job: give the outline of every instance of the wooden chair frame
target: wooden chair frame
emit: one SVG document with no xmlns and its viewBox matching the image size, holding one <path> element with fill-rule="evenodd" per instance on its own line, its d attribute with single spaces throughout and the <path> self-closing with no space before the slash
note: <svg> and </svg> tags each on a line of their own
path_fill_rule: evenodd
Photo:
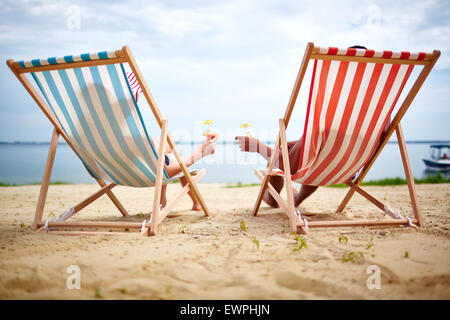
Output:
<svg viewBox="0 0 450 320">
<path fill-rule="evenodd" d="M 200 204 L 205 215 L 209 217 L 210 213 L 200 193 L 196 182 L 207 172 L 203 168 L 193 177 L 184 163 L 168 128 L 168 122 L 162 116 L 157 106 L 128 46 L 123 46 L 121 50 L 115 50 L 115 58 L 93 60 L 25 68 L 21 68 L 17 62 L 11 59 L 7 61 L 7 65 L 12 71 L 50 121 L 54 127 L 36 209 L 33 225 L 33 230 L 43 230 L 45 226 L 52 228 L 93 228 L 97 229 L 108 228 L 143 229 L 143 235 L 155 235 L 159 225 L 170 212 L 181 197 L 191 191 Z M 128 63 L 137 80 L 157 122 L 161 129 L 161 135 L 159 148 L 153 205 L 153 210 L 151 214 L 151 223 L 147 222 L 143 226 L 143 222 L 113 222 L 79 221 L 74 222 L 60 221 L 50 221 L 46 224 L 42 219 L 59 137 L 61 136 L 73 151 L 77 154 L 71 143 L 45 101 L 26 76 L 27 73 L 34 72 L 94 66 L 113 64 Z M 163 178 L 165 147 L 165 141 L 169 145 L 184 175 L 188 182 L 177 196 L 160 211 L 159 207 Z M 102 188 L 70 209 L 77 213 L 104 194 L 108 196 L 123 216 L 127 217 L 129 214 L 111 190 L 115 187 L 115 183 L 106 184 L 103 180 L 93 177 L 89 170 L 85 167 L 88 172 Z M 52 231 L 65 234 L 115 234 L 110 232 L 93 232 L 75 231 L 65 232 Z"/>
<path fill-rule="evenodd" d="M 320 53 L 320 47 L 315 47 L 311 41 L 307 46 L 284 116 L 279 122 L 279 133 L 270 159 L 267 166 L 267 171 L 265 175 L 255 169 L 255 175 L 263 182 L 251 215 L 257 216 L 264 194 L 267 189 L 288 217 L 291 227 L 291 231 L 306 234 L 305 222 L 299 220 L 296 216 L 293 196 L 286 136 L 286 130 L 310 59 L 335 60 L 361 62 L 413 64 L 424 66 L 421 72 L 408 93 L 390 124 L 382 135 L 379 145 L 369 160 L 362 169 L 355 181 L 345 183 L 351 187 L 335 212 L 339 213 L 343 211 L 356 191 L 384 212 L 384 204 L 371 195 L 359 186 L 395 130 L 406 176 L 409 193 L 411 200 L 414 217 L 411 221 L 415 226 L 423 227 L 424 223 L 420 212 L 415 185 L 404 138 L 400 122 L 440 55 L 440 50 L 435 50 L 426 54 L 424 60 L 410 60 L 352 56 L 330 55 Z M 367 226 L 389 226 L 408 225 L 410 220 L 406 219 L 374 220 L 348 220 L 326 221 L 308 221 L 308 228 Z M 284 166 L 284 180 L 286 188 L 287 202 L 283 199 L 269 183 L 269 179 L 279 157 L 280 147 Z"/>
</svg>

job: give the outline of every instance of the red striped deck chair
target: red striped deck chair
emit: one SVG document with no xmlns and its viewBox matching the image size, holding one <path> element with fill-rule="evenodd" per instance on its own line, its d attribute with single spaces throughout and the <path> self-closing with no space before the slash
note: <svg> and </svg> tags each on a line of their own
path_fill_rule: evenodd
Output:
<svg viewBox="0 0 450 320">
<path fill-rule="evenodd" d="M 308 43 L 284 117 L 278 121 L 280 129 L 275 147 L 267 166 L 267 170 L 255 170 L 256 176 L 263 182 L 252 213 L 256 217 L 266 188 L 288 216 L 292 232 L 306 233 L 309 228 L 364 226 L 382 226 L 407 225 L 423 227 L 423 223 L 418 204 L 415 186 L 400 122 L 440 55 L 440 51 L 436 50 L 431 53 L 420 53 L 381 51 L 349 48 L 345 49 L 316 47 L 313 43 Z M 292 190 L 292 181 L 305 185 L 322 186 L 344 183 L 351 187 L 336 211 L 341 213 L 356 191 L 394 219 L 365 220 L 307 221 L 295 207 Z M 395 130 L 396 133 L 411 199 L 414 218 L 405 217 L 377 199 L 361 188 L 360 184 Z M 304 75 L 311 59 L 313 67 L 303 138 L 301 157 L 299 167 L 296 173 L 291 176 L 290 171 L 286 135 L 286 131 Z M 415 66 L 422 67 L 421 71 L 395 114 L 393 110 L 412 71 Z M 284 177 L 287 195 L 287 202 L 282 198 L 268 182 L 272 175 L 280 175 Z M 285 171 L 273 170 L 279 157 L 280 147 Z M 355 181 L 351 180 L 358 173 Z"/>
</svg>

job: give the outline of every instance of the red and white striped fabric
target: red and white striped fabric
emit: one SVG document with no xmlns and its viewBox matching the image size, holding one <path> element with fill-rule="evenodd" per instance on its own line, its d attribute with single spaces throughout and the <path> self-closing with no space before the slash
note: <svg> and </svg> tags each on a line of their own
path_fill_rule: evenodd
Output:
<svg viewBox="0 0 450 320">
<path fill-rule="evenodd" d="M 133 72 L 127 72 L 127 76 L 131 89 L 133 93 L 134 99 L 135 97 L 136 102 L 138 102 L 138 97 L 142 90 Z"/>
<path fill-rule="evenodd" d="M 314 64 L 305 124 L 303 136 L 303 143 L 299 169 L 292 177 L 292 180 L 303 184 L 321 186 L 331 185 L 348 181 L 357 171 L 363 167 L 375 150 L 396 103 L 414 66 L 410 64 L 369 63 L 365 62 L 326 60 L 316 59 Z M 367 53 L 372 50 L 336 50 L 327 47 L 327 53 L 341 54 L 354 55 L 360 51 Z M 422 54 L 416 56 L 423 59 Z"/>
<path fill-rule="evenodd" d="M 341 49 L 334 47 L 320 47 L 319 54 L 334 55 L 355 56 L 366 57 L 389 58 L 395 59 L 414 60 L 424 60 L 427 54 L 423 52 L 413 53 L 405 51 L 398 52 L 388 51 L 376 51 L 368 49 L 359 49 L 353 48 Z"/>
</svg>

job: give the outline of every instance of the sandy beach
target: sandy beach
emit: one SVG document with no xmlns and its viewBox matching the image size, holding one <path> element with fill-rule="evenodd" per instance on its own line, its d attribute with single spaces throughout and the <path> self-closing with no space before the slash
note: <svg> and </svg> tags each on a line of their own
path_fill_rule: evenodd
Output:
<svg viewBox="0 0 450 320">
<path fill-rule="evenodd" d="M 279 210 L 263 206 L 257 218 L 249 215 L 260 187 L 227 188 L 220 184 L 200 184 L 199 187 L 212 213 L 211 217 L 205 218 L 202 213 L 190 211 L 191 202 L 186 196 L 174 209 L 180 215 L 164 220 L 156 237 L 142 237 L 136 230 L 124 235 L 64 236 L 32 231 L 31 226 L 39 191 L 38 185 L 0 188 L 0 299 L 450 299 L 450 184 L 418 185 L 417 189 L 426 227 L 419 230 L 410 227 L 318 229 L 312 230 L 304 238 L 307 247 L 299 250 L 295 236 L 289 233 L 287 217 Z M 153 189 L 117 187 L 115 192 L 132 216 L 123 218 L 107 197 L 102 197 L 75 216 L 76 220 L 139 221 L 150 212 Z M 305 211 L 320 212 L 335 218 L 384 218 L 380 210 L 356 194 L 342 216 L 332 213 L 348 189 L 338 188 L 322 188 L 302 205 Z M 98 189 L 97 185 L 55 185 L 50 187 L 44 217 L 63 211 Z M 373 195 L 412 216 L 407 186 L 366 187 Z M 79 266 L 81 273 L 81 290 L 66 289 L 67 268 L 72 265 Z M 367 267 L 377 265 L 381 271 L 381 288 L 369 290 L 366 284 L 368 276 Z M 169 200 L 179 190 L 180 184 L 171 184 L 168 189 Z M 308 218 L 314 220 L 323 217 L 318 215 Z M 241 220 L 245 226 L 247 231 L 241 230 Z"/>
</svg>

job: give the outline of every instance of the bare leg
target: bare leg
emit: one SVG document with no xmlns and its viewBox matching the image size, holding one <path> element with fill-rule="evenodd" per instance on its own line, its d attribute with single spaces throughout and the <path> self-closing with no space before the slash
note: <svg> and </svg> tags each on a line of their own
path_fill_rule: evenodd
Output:
<svg viewBox="0 0 450 320">
<path fill-rule="evenodd" d="M 284 182 L 283 177 L 279 176 L 274 176 L 270 177 L 269 182 L 279 194 L 282 189 L 284 184 Z M 266 189 L 264 194 L 263 197 L 263 201 L 270 206 L 274 208 L 278 208 L 279 206 L 275 199 L 273 197 L 267 189 Z"/>
<path fill-rule="evenodd" d="M 318 186 L 304 185 L 302 185 L 300 190 L 301 191 L 296 194 L 294 194 L 294 205 L 297 207 L 299 205 L 307 198 L 317 190 Z"/>
<path fill-rule="evenodd" d="M 273 150 L 271 148 L 255 138 L 251 138 L 242 136 L 239 136 L 234 139 L 236 139 L 242 152 L 256 152 L 269 161 Z M 302 142 L 302 137 L 297 141 L 288 142 L 289 155 L 289 159 L 291 170 L 291 174 L 295 174 L 300 164 L 300 158 Z M 308 197 L 317 190 L 318 186 L 302 185 L 299 193 L 293 188 L 295 207 L 300 204 Z M 270 183 L 277 191 L 279 194 L 283 186 L 283 177 L 272 176 L 269 181 Z M 278 207 L 278 205 L 274 199 L 266 189 L 263 199 L 266 203 L 272 207 Z M 281 154 L 281 152 L 277 163 L 278 169 L 284 170 L 284 167 Z"/>
<path fill-rule="evenodd" d="M 196 161 L 210 154 L 214 153 L 214 149 L 218 138 L 214 138 L 214 139 L 206 141 L 189 156 L 183 158 L 183 161 L 186 166 L 189 167 Z M 169 177 L 173 177 L 182 171 L 175 157 L 169 148 L 166 154 L 169 161 L 168 164 L 166 163 L 164 167 Z M 188 194 L 193 201 L 193 205 L 192 210 L 198 211 L 202 211 L 200 204 L 195 197 L 192 191 L 189 191 Z M 167 204 L 166 193 L 167 185 L 163 185 L 161 192 L 161 198 L 160 202 L 164 208 Z M 183 187 L 187 184 L 187 179 L 181 176 L 180 181 Z M 167 144 L 166 147 L 170 147 Z"/>
<path fill-rule="evenodd" d="M 167 201 L 166 194 L 167 184 L 163 184 L 161 190 L 161 194 L 160 203 L 164 209 L 165 205 L 166 207 Z"/>
<path fill-rule="evenodd" d="M 197 199 L 196 199 L 194 194 L 192 190 L 191 189 L 188 193 L 188 194 L 191 199 L 193 203 L 192 211 L 202 211 L 201 205 L 200 204 Z M 186 178 L 184 176 L 180 178 L 180 182 L 183 187 L 188 183 Z"/>
</svg>

